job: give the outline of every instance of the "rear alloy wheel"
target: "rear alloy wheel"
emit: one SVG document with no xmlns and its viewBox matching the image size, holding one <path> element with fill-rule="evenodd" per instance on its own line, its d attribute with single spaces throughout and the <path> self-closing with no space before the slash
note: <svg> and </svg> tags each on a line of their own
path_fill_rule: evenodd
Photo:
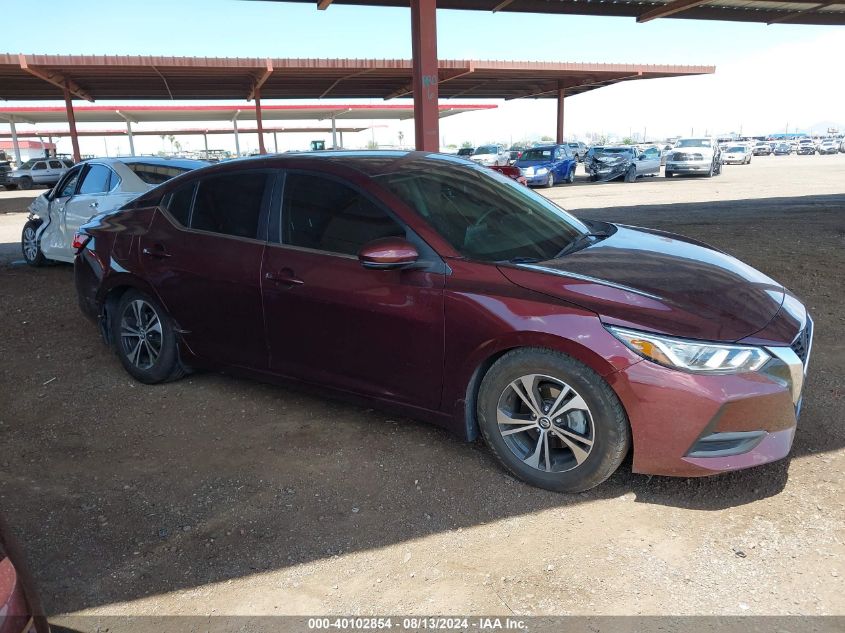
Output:
<svg viewBox="0 0 845 633">
<path fill-rule="evenodd" d="M 636 166 L 632 165 L 626 170 L 624 178 L 625 182 L 631 183 L 635 181 L 637 177 L 637 173 Z"/>
<path fill-rule="evenodd" d="M 521 479 L 535 486 L 559 492 L 579 492 L 601 484 L 619 467 L 630 447 L 630 436 L 627 418 L 620 402 L 608 384 L 589 368 L 572 358 L 550 350 L 527 348 L 508 352 L 492 366 L 483 380 L 478 397 L 478 421 L 485 441 L 504 467 Z"/>
<path fill-rule="evenodd" d="M 152 384 L 173 380 L 180 378 L 186 373 L 178 356 L 176 335 L 170 319 L 157 301 L 136 290 L 128 290 L 120 299 L 114 316 L 111 320 L 111 333 L 112 343 L 125 369 L 135 378 L 143 383 Z"/>
<path fill-rule="evenodd" d="M 42 267 L 47 261 L 40 247 L 40 239 L 37 234 L 38 229 L 42 223 L 40 220 L 30 220 L 23 226 L 21 242 L 23 256 L 27 264 L 34 267 Z"/>
<path fill-rule="evenodd" d="M 553 172 L 549 172 L 547 181 L 546 186 L 547 188 L 551 188 L 556 184 L 554 178 Z"/>
<path fill-rule="evenodd" d="M 33 186 L 33 182 L 31 178 L 27 176 L 22 176 L 19 180 L 18 184 L 21 190 L 30 190 Z"/>
</svg>

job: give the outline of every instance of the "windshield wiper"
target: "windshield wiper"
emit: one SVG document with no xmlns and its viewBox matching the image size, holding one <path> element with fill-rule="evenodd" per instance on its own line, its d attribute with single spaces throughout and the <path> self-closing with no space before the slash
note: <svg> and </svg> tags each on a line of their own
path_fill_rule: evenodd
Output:
<svg viewBox="0 0 845 633">
<path fill-rule="evenodd" d="M 520 264 L 528 264 L 537 263 L 543 260 L 535 257 L 521 256 L 518 256 L 505 260 L 501 263 Z"/>
<path fill-rule="evenodd" d="M 584 248 L 590 245 L 596 239 L 608 237 L 610 233 L 604 232 L 589 232 L 581 235 L 562 249 L 554 258 L 557 259 L 565 256 L 571 253 Z"/>
</svg>

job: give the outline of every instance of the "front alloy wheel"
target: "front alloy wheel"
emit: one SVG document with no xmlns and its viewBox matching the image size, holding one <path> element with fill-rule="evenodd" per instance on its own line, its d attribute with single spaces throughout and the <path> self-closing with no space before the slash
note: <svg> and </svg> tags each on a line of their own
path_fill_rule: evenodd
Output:
<svg viewBox="0 0 845 633">
<path fill-rule="evenodd" d="M 38 267 L 42 266 L 46 263 L 46 259 L 40 247 L 40 240 L 37 235 L 37 231 L 41 224 L 41 220 L 29 220 L 24 226 L 22 233 L 21 241 L 22 253 L 27 264 L 34 267 Z"/>
<path fill-rule="evenodd" d="M 520 377 L 508 384 L 500 396 L 497 408 L 497 418 L 498 430 L 506 445 L 515 456 L 531 468 L 546 472 L 563 472 L 575 468 L 586 460 L 594 445 L 594 429 L 590 409 L 582 397 L 570 386 L 558 378 L 537 374 L 529 374 Z"/>
<path fill-rule="evenodd" d="M 504 467 L 521 479 L 535 486 L 562 492 L 579 492 L 594 487 L 605 480 L 617 469 L 627 453 L 630 443 L 630 435 L 627 417 L 617 396 L 606 382 L 590 368 L 571 357 L 548 349 L 524 348 L 505 353 L 486 373 L 478 393 L 477 412 L 480 431 L 488 446 Z"/>
</svg>

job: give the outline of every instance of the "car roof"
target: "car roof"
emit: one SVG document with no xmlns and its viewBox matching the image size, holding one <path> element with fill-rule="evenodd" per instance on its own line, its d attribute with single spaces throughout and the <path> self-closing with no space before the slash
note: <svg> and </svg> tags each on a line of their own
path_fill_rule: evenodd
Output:
<svg viewBox="0 0 845 633">
<path fill-rule="evenodd" d="M 192 159 L 178 158 L 170 158 L 154 156 L 119 156 L 117 157 L 99 157 L 88 159 L 78 164 L 90 162 L 95 162 L 108 165 L 112 165 L 118 163 L 122 163 L 127 165 L 138 164 L 168 166 L 189 169 L 194 169 L 212 164 L 206 161 Z"/>
</svg>

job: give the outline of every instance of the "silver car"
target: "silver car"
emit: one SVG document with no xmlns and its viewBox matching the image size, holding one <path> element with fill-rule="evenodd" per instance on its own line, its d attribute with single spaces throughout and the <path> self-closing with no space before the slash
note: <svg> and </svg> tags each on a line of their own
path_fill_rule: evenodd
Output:
<svg viewBox="0 0 845 633">
<path fill-rule="evenodd" d="M 73 165 L 71 161 L 65 159 L 51 158 L 29 159 L 7 174 L 4 185 L 8 189 L 17 189 L 30 190 L 34 185 L 54 186 Z"/>
<path fill-rule="evenodd" d="M 79 227 L 96 215 L 113 212 L 148 190 L 182 173 L 210 164 L 204 161 L 181 159 L 164 159 L 155 157 L 96 158 L 80 163 L 69 170 L 54 188 L 38 197 L 29 208 L 30 214 L 22 232 L 22 251 L 26 262 L 33 266 L 40 266 L 49 261 L 72 262 L 75 254 L 73 239 Z"/>
</svg>

